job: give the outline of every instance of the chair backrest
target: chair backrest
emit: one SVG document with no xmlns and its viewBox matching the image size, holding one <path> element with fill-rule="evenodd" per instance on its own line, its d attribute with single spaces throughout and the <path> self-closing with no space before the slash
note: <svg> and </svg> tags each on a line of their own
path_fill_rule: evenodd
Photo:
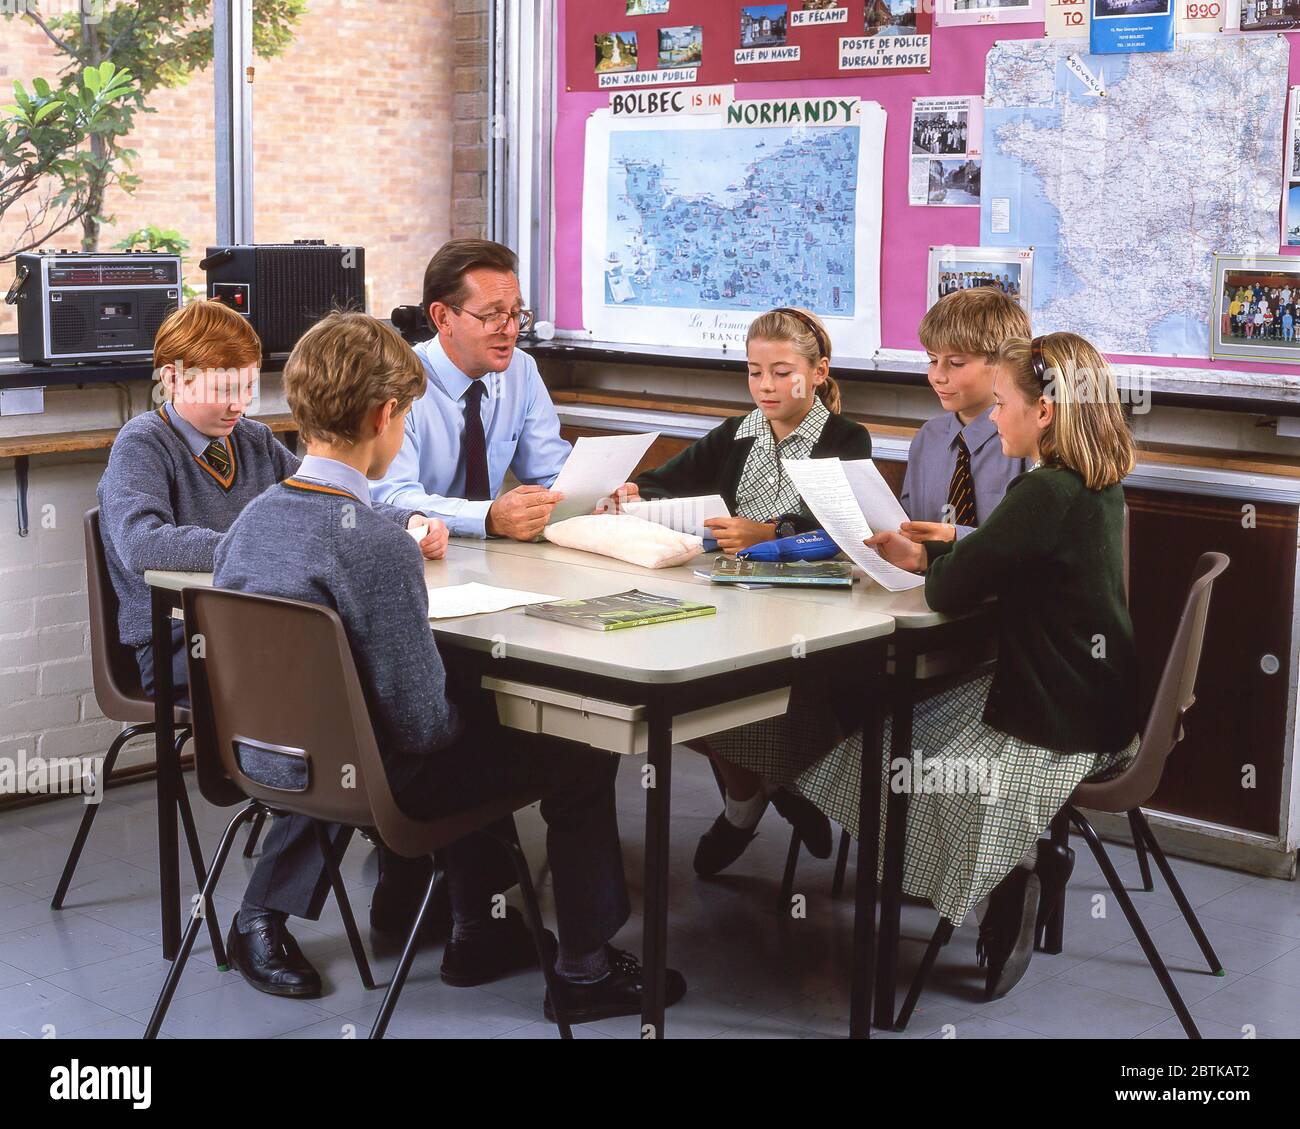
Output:
<svg viewBox="0 0 1300 1129">
<path fill-rule="evenodd" d="M 142 689 L 139 669 L 133 649 L 121 642 L 118 623 L 119 601 L 110 576 L 99 525 L 99 508 L 88 510 L 82 521 L 85 541 L 91 648 L 92 681 L 97 705 L 106 718 L 121 722 L 138 722 L 152 720 L 153 705 Z"/>
<path fill-rule="evenodd" d="M 1195 686 L 1214 580 L 1229 566 L 1229 557 L 1212 551 L 1199 558 L 1140 742 L 1138 754 L 1126 769 L 1111 780 L 1080 785 L 1071 801 L 1077 805 L 1110 812 L 1127 811 L 1145 804 L 1159 785 L 1168 758 L 1183 736 L 1183 718 L 1195 701 Z"/>
<path fill-rule="evenodd" d="M 214 803 L 231 804 L 231 787 L 274 808 L 325 821 L 363 827 L 372 825 L 395 851 L 419 839 L 412 854 L 424 853 L 418 825 L 399 812 L 387 781 L 366 702 L 343 624 L 333 609 L 308 602 L 209 588 L 186 588 L 181 595 L 189 638 L 196 643 L 187 649 L 200 791 Z"/>
</svg>

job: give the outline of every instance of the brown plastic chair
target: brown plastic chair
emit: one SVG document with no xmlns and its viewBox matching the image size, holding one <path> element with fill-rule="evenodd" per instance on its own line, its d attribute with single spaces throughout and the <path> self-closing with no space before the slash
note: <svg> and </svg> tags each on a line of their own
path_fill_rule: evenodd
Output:
<svg viewBox="0 0 1300 1129">
<path fill-rule="evenodd" d="M 186 588 L 181 595 L 188 630 L 203 640 L 202 658 L 189 651 L 192 709 L 194 713 L 196 767 L 201 794 L 224 807 L 248 797 L 253 802 L 235 814 L 221 840 L 204 890 L 205 900 L 214 892 L 239 825 L 264 809 L 316 819 L 333 891 L 366 988 L 374 986 L 325 824 L 372 830 L 395 852 L 409 858 L 426 856 L 471 834 L 485 834 L 504 845 L 514 861 L 529 926 L 553 1004 L 559 995 L 543 941 L 544 931 L 528 865 L 511 823 L 509 836 L 498 836 L 487 828 L 540 798 L 540 791 L 505 795 L 483 806 L 432 821 L 412 820 L 400 810 L 392 793 L 343 624 L 333 609 L 307 602 L 214 589 Z M 441 870 L 435 857 L 433 873 L 369 1037 L 382 1039 L 408 974 Z M 197 917 L 189 923 L 145 1034 L 156 1037 L 199 929 Z M 244 769 L 249 753 L 277 760 L 288 778 L 273 787 L 262 770 L 256 779 Z M 562 1038 L 571 1038 L 570 1025 L 556 1008 L 556 1021 Z"/>
<path fill-rule="evenodd" d="M 1195 702 L 1195 688 L 1213 582 L 1230 564 L 1228 556 L 1212 552 L 1200 556 L 1142 735 L 1137 755 L 1121 773 L 1106 781 L 1080 783 L 1062 810 L 1087 842 L 1147 959 L 1189 1038 L 1201 1036 L 1159 953 L 1095 831 L 1080 809 L 1128 814 L 1136 839 L 1150 850 L 1213 974 L 1221 977 L 1225 972 L 1141 810 L 1158 788 L 1170 754 L 1184 736 L 1183 719 Z M 953 933 L 953 924 L 944 918 L 934 933 L 895 1026 L 902 1031 L 910 1017 L 937 954 Z M 1064 915 L 1064 890 L 1057 905 L 1047 908 L 1043 928 Z"/>
<path fill-rule="evenodd" d="M 142 689 L 139 668 L 133 650 L 120 641 L 118 623 L 119 602 L 108 571 L 99 525 L 98 507 L 88 510 L 83 519 L 86 554 L 93 687 L 97 704 L 105 718 L 127 725 L 112 741 L 101 768 L 103 787 L 107 786 L 121 748 L 134 737 L 155 732 L 154 703 Z M 61 909 L 100 804 L 87 804 L 51 903 L 52 909 Z M 196 880 L 201 890 L 205 881 L 202 853 L 187 792 L 182 786 L 178 794 L 178 807 Z M 174 714 L 177 727 L 174 752 L 178 758 L 191 730 L 190 711 L 177 707 Z M 215 922 L 210 930 L 217 966 L 224 971 L 226 965 L 224 946 Z"/>
</svg>

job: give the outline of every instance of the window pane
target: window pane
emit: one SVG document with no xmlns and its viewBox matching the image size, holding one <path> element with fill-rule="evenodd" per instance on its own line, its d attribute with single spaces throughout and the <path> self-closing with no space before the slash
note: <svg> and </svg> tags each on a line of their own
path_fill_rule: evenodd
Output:
<svg viewBox="0 0 1300 1129">
<path fill-rule="evenodd" d="M 423 270 L 432 254 L 450 235 L 453 176 L 453 81 L 456 0 L 394 0 L 381 6 L 345 0 L 307 0 L 293 25 L 281 54 L 257 60 L 254 94 L 254 235 L 259 244 L 313 238 L 366 249 L 367 310 L 382 318 L 397 304 L 419 304 Z M 260 0 L 254 6 L 260 20 L 269 9 L 284 9 L 289 0 Z"/>
<path fill-rule="evenodd" d="M 30 181 L 23 192 L 0 194 L 0 276 L 7 284 L 12 272 L 11 254 L 26 248 L 114 250 L 125 241 L 137 249 L 185 247 L 186 283 L 200 290 L 204 281 L 196 265 L 215 236 L 215 188 L 210 14 L 197 21 L 166 18 L 183 5 L 149 4 L 159 19 L 139 21 L 140 3 L 85 3 L 90 18 L 81 26 L 79 0 L 29 0 L 20 10 L 34 9 L 50 29 L 49 36 L 27 14 L 1 20 L 0 84 L 4 103 L 13 100 L 13 82 L 21 82 L 28 97 L 40 99 L 46 83 L 54 96 L 63 83 L 85 84 L 72 52 L 129 69 L 131 77 L 119 96 L 104 96 L 99 119 L 114 126 L 104 137 L 109 166 L 100 188 L 86 159 L 94 154 L 90 142 L 42 145 L 39 152 L 69 160 L 80 167 L 60 179 L 49 175 Z M 14 308 L 0 304 L 0 333 L 16 332 Z M 71 207 L 58 204 L 55 197 L 66 188 L 76 201 Z M 67 107 L 46 114 L 46 121 L 70 119 Z"/>
</svg>

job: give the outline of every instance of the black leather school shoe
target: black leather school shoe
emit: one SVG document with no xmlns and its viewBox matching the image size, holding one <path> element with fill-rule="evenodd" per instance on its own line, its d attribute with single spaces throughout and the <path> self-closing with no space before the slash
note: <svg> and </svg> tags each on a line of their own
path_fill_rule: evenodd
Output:
<svg viewBox="0 0 1300 1129">
<path fill-rule="evenodd" d="M 696 873 L 703 877 L 711 877 L 723 871 L 738 859 L 757 834 L 757 826 L 750 828 L 739 828 L 730 823 L 723 813 L 718 816 L 711 827 L 699 840 L 693 863 Z"/>
<path fill-rule="evenodd" d="M 986 984 L 986 999 L 991 1000 L 1005 995 L 1023 978 L 1033 954 L 1040 894 L 1040 880 L 1034 872 L 1018 865 L 990 895 L 989 908 L 980 927 L 980 937 L 977 943 L 977 958 L 981 966 L 987 965 Z"/>
<path fill-rule="evenodd" d="M 633 955 L 606 945 L 612 971 L 601 980 L 592 984 L 579 984 L 561 980 L 561 1001 L 568 1023 L 577 1024 L 615 1017 L 642 1014 L 644 979 L 642 965 Z M 681 973 L 672 969 L 665 969 L 665 1007 L 671 1007 L 683 997 L 686 991 L 686 983 Z M 553 1022 L 555 1017 L 549 991 L 544 1004 L 544 1016 Z"/>
<path fill-rule="evenodd" d="M 306 958 L 278 915 L 269 911 L 257 916 L 248 932 L 241 931 L 238 926 L 238 913 L 232 922 L 226 944 L 229 962 L 251 986 L 266 994 L 294 998 L 317 998 L 321 993 L 321 980 L 319 974 Z"/>
</svg>

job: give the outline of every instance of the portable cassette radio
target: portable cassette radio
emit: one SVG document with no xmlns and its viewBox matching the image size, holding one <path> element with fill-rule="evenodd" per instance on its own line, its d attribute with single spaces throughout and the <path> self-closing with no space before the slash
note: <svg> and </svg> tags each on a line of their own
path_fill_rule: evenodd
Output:
<svg viewBox="0 0 1300 1129">
<path fill-rule="evenodd" d="M 152 360 L 154 337 L 165 318 L 180 306 L 182 271 L 180 256 L 147 252 L 59 252 L 23 253 L 15 258 L 16 276 L 6 300 L 18 308 L 19 361 L 30 364 L 54 365 L 103 360 L 140 362 Z"/>
</svg>

